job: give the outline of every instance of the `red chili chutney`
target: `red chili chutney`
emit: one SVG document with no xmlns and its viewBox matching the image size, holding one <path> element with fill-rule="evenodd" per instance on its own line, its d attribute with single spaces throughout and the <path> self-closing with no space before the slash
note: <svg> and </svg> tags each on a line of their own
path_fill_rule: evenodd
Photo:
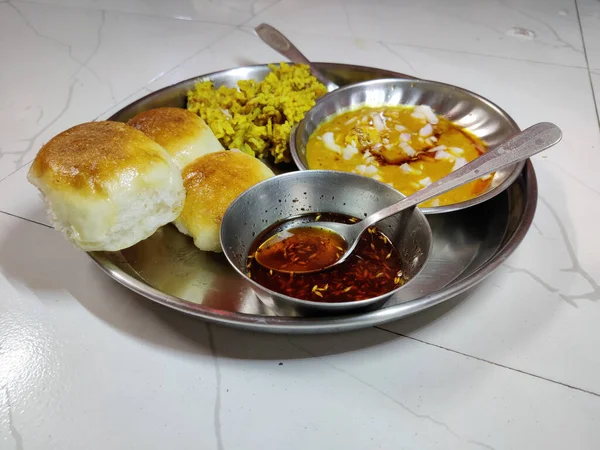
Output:
<svg viewBox="0 0 600 450">
<path fill-rule="evenodd" d="M 283 272 L 293 272 L 297 275 L 303 273 L 324 269 L 337 263 L 348 248 L 345 241 L 339 234 L 324 228 L 311 225 L 307 227 L 296 226 L 274 235 L 270 239 L 264 240 L 256 251 L 254 262 L 266 267 Z"/>
<path fill-rule="evenodd" d="M 278 249 L 277 257 L 284 272 L 280 272 L 266 268 L 255 261 L 255 253 L 262 243 L 275 232 L 285 228 L 285 221 L 273 225 L 259 235 L 251 245 L 247 262 L 248 276 L 261 285 L 273 291 L 296 298 L 319 302 L 342 302 L 362 300 L 375 297 L 389 292 L 404 284 L 406 279 L 401 268 L 401 259 L 398 251 L 384 234 L 374 227 L 369 228 L 361 237 L 355 249 L 346 261 L 329 269 L 312 273 L 295 273 L 289 269 L 312 263 L 321 258 L 313 251 L 318 248 L 323 251 L 323 245 L 316 245 L 308 239 L 305 243 L 300 239 L 286 239 L 286 248 Z M 360 219 L 340 214 L 328 213 L 312 213 L 304 216 L 307 222 L 315 219 L 332 222 L 349 223 L 356 222 Z M 326 248 L 331 245 L 331 252 L 339 252 L 343 250 L 336 239 L 331 239 L 326 242 Z"/>
</svg>

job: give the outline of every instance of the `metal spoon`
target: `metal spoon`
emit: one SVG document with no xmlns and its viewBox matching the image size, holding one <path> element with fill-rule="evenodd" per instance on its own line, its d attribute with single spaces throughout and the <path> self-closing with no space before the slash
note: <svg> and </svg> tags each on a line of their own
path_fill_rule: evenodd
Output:
<svg viewBox="0 0 600 450">
<path fill-rule="evenodd" d="M 557 126 L 551 123 L 538 123 L 517 134 L 503 143 L 448 175 L 398 202 L 370 215 L 359 222 L 352 224 L 346 224 L 331 222 L 304 222 L 296 225 L 292 225 L 270 237 L 258 248 L 255 254 L 256 261 L 267 268 L 281 272 L 290 272 L 277 267 L 269 267 L 267 258 L 260 258 L 273 243 L 282 242 L 297 230 L 307 227 L 318 228 L 329 234 L 334 233 L 340 236 L 346 244 L 346 250 L 338 257 L 334 256 L 329 262 L 320 267 L 304 270 L 300 267 L 295 267 L 294 273 L 306 273 L 322 271 L 345 261 L 355 248 L 361 235 L 370 227 L 382 220 L 440 195 L 457 187 L 475 180 L 487 174 L 530 157 L 558 143 L 562 137 L 562 132 Z"/>
<path fill-rule="evenodd" d="M 264 23 L 255 27 L 256 34 L 271 48 L 287 58 L 293 63 L 304 64 L 308 65 L 314 77 L 326 86 L 329 92 L 333 91 L 339 87 L 320 72 L 313 63 L 310 62 L 283 34 L 273 27 Z"/>
</svg>

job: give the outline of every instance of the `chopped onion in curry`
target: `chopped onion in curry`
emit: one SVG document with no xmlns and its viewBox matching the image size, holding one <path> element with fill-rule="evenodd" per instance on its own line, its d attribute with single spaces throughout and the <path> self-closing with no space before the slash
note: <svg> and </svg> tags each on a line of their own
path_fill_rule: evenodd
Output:
<svg viewBox="0 0 600 450">
<path fill-rule="evenodd" d="M 392 186 L 408 196 L 456 170 L 487 151 L 487 146 L 481 139 L 442 116 L 437 116 L 428 105 L 380 107 L 364 107 L 340 113 L 318 127 L 307 142 L 307 160 L 309 169 L 338 170 L 357 173 L 374 178 Z M 471 199 L 487 189 L 493 179 L 491 175 L 455 189 L 423 204 L 420 206 L 442 206 Z"/>
</svg>

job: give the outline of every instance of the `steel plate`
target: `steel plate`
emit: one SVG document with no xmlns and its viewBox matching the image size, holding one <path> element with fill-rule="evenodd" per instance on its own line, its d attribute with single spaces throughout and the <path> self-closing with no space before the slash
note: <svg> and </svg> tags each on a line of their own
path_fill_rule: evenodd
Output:
<svg viewBox="0 0 600 450">
<path fill-rule="evenodd" d="M 204 253 L 195 248 L 190 238 L 182 235 L 171 225 L 163 227 L 147 240 L 120 252 L 91 252 L 90 255 L 107 274 L 128 288 L 160 304 L 216 323 L 252 330 L 283 333 L 319 333 L 349 330 L 385 323 L 420 311 L 453 297 L 480 282 L 503 262 L 522 241 L 532 222 L 537 202 L 537 184 L 532 164 L 528 161 L 518 178 L 506 191 L 490 200 L 468 209 L 444 214 L 428 216 L 434 235 L 432 254 L 424 269 L 405 290 L 393 297 L 380 309 L 344 316 L 303 317 L 297 311 L 277 309 L 274 305 L 266 305 L 260 302 L 248 284 L 228 264 L 222 254 Z M 187 91 L 199 80 L 213 80 L 217 86 L 223 84 L 233 87 L 238 79 L 260 79 L 268 73 L 268 67 L 263 65 L 239 68 L 215 73 L 184 81 L 151 94 L 124 108 L 112 116 L 111 120 L 125 121 L 144 110 L 164 106 L 185 107 Z M 377 78 L 398 77 L 413 78 L 402 74 L 373 68 L 319 62 L 319 68 L 340 85 Z M 289 166 L 278 170 L 290 170 Z"/>
</svg>

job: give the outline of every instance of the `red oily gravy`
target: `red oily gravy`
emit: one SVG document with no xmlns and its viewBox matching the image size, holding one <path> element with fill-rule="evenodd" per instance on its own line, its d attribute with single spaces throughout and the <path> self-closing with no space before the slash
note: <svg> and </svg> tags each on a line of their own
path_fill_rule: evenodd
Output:
<svg viewBox="0 0 600 450">
<path fill-rule="evenodd" d="M 262 242 L 255 253 L 255 260 L 264 266 L 282 272 L 304 273 L 327 268 L 340 260 L 347 248 L 346 243 L 342 237 L 333 231 L 315 226 L 289 228 L 277 233 L 270 238 Z"/>
<path fill-rule="evenodd" d="M 403 285 L 406 281 L 399 252 L 386 236 L 374 227 L 371 228 L 361 236 L 357 246 L 348 259 L 338 265 L 322 271 L 310 273 L 297 273 L 287 270 L 301 262 L 308 263 L 318 257 L 310 257 L 313 253 L 304 245 L 290 246 L 282 259 L 283 251 L 278 253 L 277 260 L 282 265 L 289 264 L 281 269 L 287 272 L 281 272 L 264 267 L 255 260 L 255 252 L 277 228 L 282 228 L 282 223 L 277 223 L 270 227 L 259 235 L 250 247 L 247 262 L 247 275 L 257 283 L 275 292 L 303 300 L 333 303 L 364 300 L 385 294 Z M 303 216 L 307 219 L 319 219 L 325 221 L 345 223 L 353 223 L 359 219 L 341 214 L 328 213 L 313 214 Z M 331 242 L 333 251 L 342 252 L 336 247 L 338 243 L 334 238 Z M 294 244 L 293 240 L 287 243 Z"/>
</svg>

